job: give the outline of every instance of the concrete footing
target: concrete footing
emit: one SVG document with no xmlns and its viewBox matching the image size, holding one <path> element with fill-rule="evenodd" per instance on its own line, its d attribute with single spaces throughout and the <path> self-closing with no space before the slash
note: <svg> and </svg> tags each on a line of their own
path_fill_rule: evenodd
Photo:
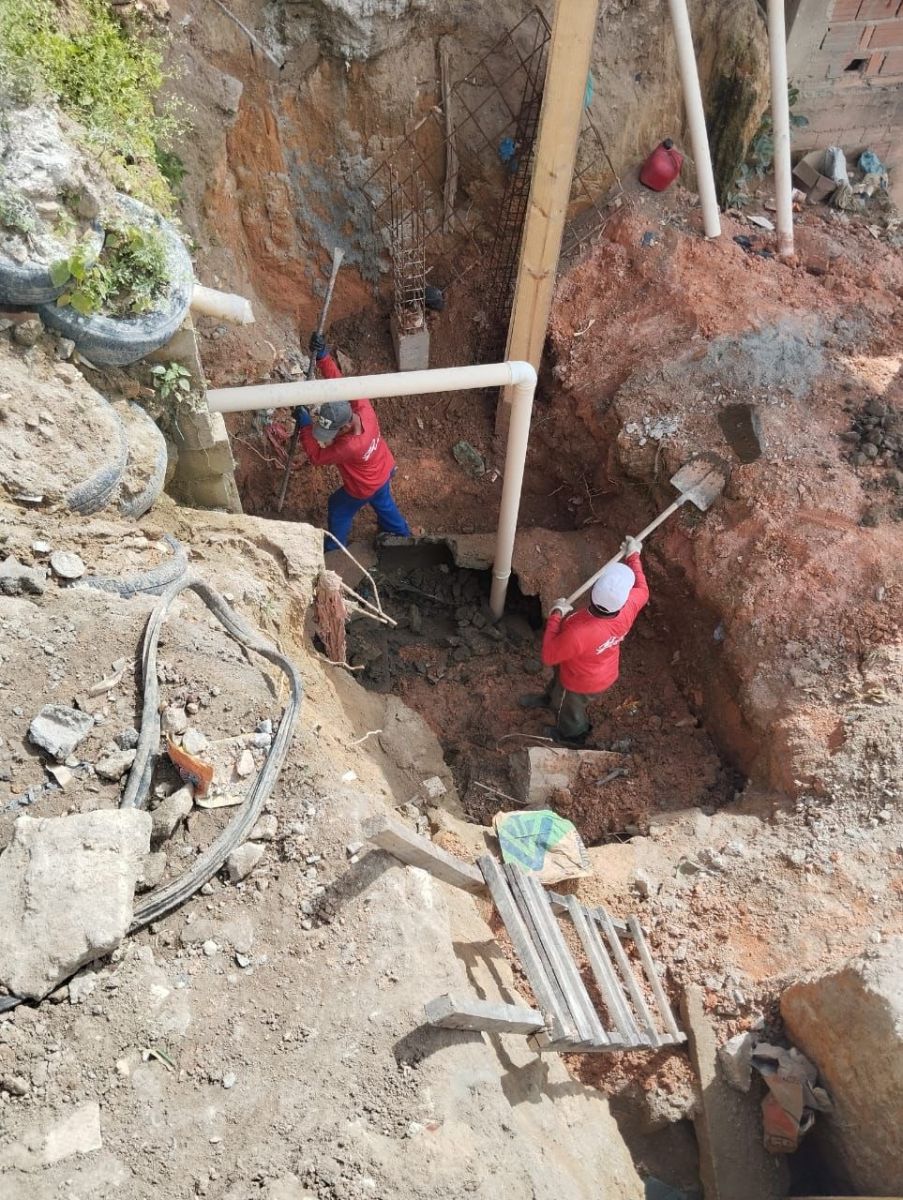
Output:
<svg viewBox="0 0 903 1200">
<path fill-rule="evenodd" d="M 425 370 L 429 368 L 429 357 L 430 335 L 425 323 L 421 329 L 413 333 L 404 333 L 400 329 L 393 313 L 391 320 L 391 333 L 399 371 Z"/>
</svg>

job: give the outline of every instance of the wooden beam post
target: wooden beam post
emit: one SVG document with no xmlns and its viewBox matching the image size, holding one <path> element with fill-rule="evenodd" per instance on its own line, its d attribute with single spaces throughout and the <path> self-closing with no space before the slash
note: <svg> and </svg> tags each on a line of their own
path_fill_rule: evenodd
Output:
<svg viewBox="0 0 903 1200">
<path fill-rule="evenodd" d="M 545 1020 L 540 1012 L 527 1007 L 497 1002 L 489 1002 L 469 997 L 462 999 L 449 994 L 445 994 L 425 1004 L 425 1019 L 432 1025 L 448 1029 L 534 1034 L 545 1029 Z"/>
<path fill-rule="evenodd" d="M 481 893 L 485 887 L 483 876 L 476 867 L 463 861 L 448 853 L 428 839 L 418 834 L 399 821 L 385 814 L 379 814 L 366 820 L 363 825 L 363 833 L 367 840 L 390 854 L 401 862 L 424 870 L 442 881 L 471 893 Z"/>
<path fill-rule="evenodd" d="M 518 272 L 509 327 L 506 359 L 528 361 L 538 370 L 548 323 L 571 187 L 598 8 L 598 0 L 557 0 L 534 157 L 534 170 L 521 245 Z M 506 388 L 497 412 L 496 433 L 506 433 L 512 400 Z"/>
</svg>

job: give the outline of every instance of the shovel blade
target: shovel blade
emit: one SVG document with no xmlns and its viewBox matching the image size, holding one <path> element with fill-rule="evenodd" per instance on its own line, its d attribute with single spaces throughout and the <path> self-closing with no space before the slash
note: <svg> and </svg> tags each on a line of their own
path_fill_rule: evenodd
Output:
<svg viewBox="0 0 903 1200">
<path fill-rule="evenodd" d="M 691 460 L 678 470 L 671 478 L 670 482 L 685 499 L 702 511 L 706 511 L 721 494 L 727 481 L 727 466 L 716 456 L 706 456 Z"/>
</svg>

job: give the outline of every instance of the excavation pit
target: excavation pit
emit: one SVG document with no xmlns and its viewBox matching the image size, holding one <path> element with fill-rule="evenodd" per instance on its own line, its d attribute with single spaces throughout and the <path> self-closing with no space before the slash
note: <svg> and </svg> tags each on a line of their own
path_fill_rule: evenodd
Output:
<svg viewBox="0 0 903 1200">
<path fill-rule="evenodd" d="M 554 720 L 549 710 L 521 708 L 518 697 L 542 693 L 551 674 L 540 659 L 543 619 L 538 597 L 523 594 L 513 578 L 503 619 L 494 625 L 488 610 L 490 571 L 457 566 L 450 546 L 440 538 L 382 547 L 373 574 L 385 609 L 398 623 L 394 629 L 357 616 L 348 627 L 348 660 L 361 684 L 374 691 L 395 693 L 423 717 L 438 736 L 469 820 L 489 825 L 495 812 L 523 806 L 522 764 L 527 747 L 550 745 L 547 728 Z M 712 811 L 732 799 L 741 779 L 721 757 L 694 707 L 681 689 L 680 656 L 658 633 L 648 608 L 640 617 L 622 651 L 621 678 L 602 700 L 589 706 L 592 728 L 586 748 L 616 755 L 624 773 L 608 779 L 590 766 L 578 772 L 573 786 L 555 795 L 555 808 L 573 820 L 589 844 L 632 836 L 645 831 L 653 814 L 696 806 Z"/>
</svg>

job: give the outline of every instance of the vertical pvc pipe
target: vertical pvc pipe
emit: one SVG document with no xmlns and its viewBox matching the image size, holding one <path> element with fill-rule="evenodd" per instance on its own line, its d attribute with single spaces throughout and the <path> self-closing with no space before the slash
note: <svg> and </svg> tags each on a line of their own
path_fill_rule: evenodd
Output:
<svg viewBox="0 0 903 1200">
<path fill-rule="evenodd" d="M 777 244 L 779 258 L 786 260 L 794 257 L 790 139 L 785 12 L 784 0 L 768 0 L 767 10 L 769 45 L 773 133 Z"/>
<path fill-rule="evenodd" d="M 669 8 L 675 35 L 679 68 L 697 178 L 705 235 L 711 239 L 721 235 L 719 211 L 697 66 L 686 0 L 669 0 Z"/>
<path fill-rule="evenodd" d="M 514 383 L 510 418 L 508 430 L 503 489 L 501 498 L 490 594 L 490 610 L 494 620 L 500 619 L 503 613 L 507 588 L 511 570 L 530 427 L 534 394 L 537 378 L 535 369 L 527 362 L 510 363 Z"/>
</svg>

